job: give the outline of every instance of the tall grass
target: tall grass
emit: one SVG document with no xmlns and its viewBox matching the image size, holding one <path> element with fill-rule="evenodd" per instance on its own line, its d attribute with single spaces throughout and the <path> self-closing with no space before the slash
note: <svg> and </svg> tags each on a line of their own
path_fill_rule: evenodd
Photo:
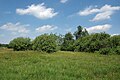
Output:
<svg viewBox="0 0 120 80">
<path fill-rule="evenodd" d="M 50 54 L 37 52 L 31 51 L 18 51 L 20 52 L 9 50 L 1 50 L 0 53 L 0 80 L 119 80 L 120 78 L 120 55 L 103 55 L 90 53 L 66 52 L 58 52 Z"/>
</svg>

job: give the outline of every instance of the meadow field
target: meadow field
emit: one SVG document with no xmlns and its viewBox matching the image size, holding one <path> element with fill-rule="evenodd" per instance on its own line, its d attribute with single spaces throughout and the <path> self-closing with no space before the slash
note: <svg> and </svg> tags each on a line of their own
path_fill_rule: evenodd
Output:
<svg viewBox="0 0 120 80">
<path fill-rule="evenodd" d="M 0 80 L 120 80 L 120 55 L 102 55 L 95 53 L 91 53 L 73 52 L 66 52 L 60 51 L 53 53 L 50 54 L 41 52 L 33 51 L 14 51 L 6 49 L 1 49 L 0 52 Z"/>
</svg>

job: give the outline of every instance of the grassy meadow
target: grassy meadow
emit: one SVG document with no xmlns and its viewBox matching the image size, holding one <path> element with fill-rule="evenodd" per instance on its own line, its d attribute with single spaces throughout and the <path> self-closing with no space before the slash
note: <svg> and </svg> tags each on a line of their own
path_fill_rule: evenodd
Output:
<svg viewBox="0 0 120 80">
<path fill-rule="evenodd" d="M 14 51 L 6 49 L 0 49 L 0 80 L 120 80 L 120 55 L 102 55 L 95 53 L 91 53 L 73 52 L 64 52 L 60 51 L 55 53 L 49 54 L 40 52 L 28 51 Z"/>
</svg>

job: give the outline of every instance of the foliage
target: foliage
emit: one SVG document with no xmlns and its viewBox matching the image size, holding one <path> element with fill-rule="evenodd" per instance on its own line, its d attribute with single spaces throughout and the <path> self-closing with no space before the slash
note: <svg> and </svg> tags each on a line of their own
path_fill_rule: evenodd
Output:
<svg viewBox="0 0 120 80">
<path fill-rule="evenodd" d="M 9 47 L 10 47 L 14 49 L 16 51 L 17 51 L 24 50 L 22 51 L 26 50 L 30 50 L 32 45 L 31 43 L 31 39 L 29 38 L 17 37 L 19 38 L 16 38 L 11 41 L 10 40 Z"/>
<path fill-rule="evenodd" d="M 105 49 L 103 49 L 103 51 L 107 51 L 108 50 L 108 52 L 106 52 L 107 54 L 120 54 L 120 35 L 112 36 L 108 38 L 107 41 L 104 41 L 106 44 L 103 45 L 107 45 L 105 46 Z M 100 53 L 101 53 L 101 50 Z M 106 48 L 107 48 L 107 49 Z M 109 50 L 108 49 L 109 49 Z"/>
<path fill-rule="evenodd" d="M 110 48 L 103 48 L 101 49 L 100 49 L 99 53 L 104 55 L 108 55 L 110 52 Z"/>
<path fill-rule="evenodd" d="M 74 37 L 73 34 L 70 32 L 66 33 L 65 36 L 61 35 L 51 34 L 44 34 L 39 36 L 35 38 L 31 44 L 31 42 L 29 38 L 22 38 L 14 39 L 14 40 L 10 42 L 9 47 L 11 47 L 15 50 L 27 50 L 31 49 L 31 45 L 33 50 L 42 51 L 49 52 L 47 53 L 55 52 L 59 50 L 66 51 L 70 51 L 87 52 L 93 52 L 93 53 L 97 51 L 98 53 L 98 51 L 102 54 L 110 54 L 106 52 L 108 51 L 106 50 L 110 49 L 110 53 L 115 54 L 120 54 L 119 52 L 119 48 L 118 48 L 120 45 L 120 35 L 112 36 L 111 36 L 108 34 L 104 32 L 98 33 L 89 34 L 87 30 L 81 26 L 79 26 L 78 25 L 77 30 L 74 34 Z M 0 44 L 0 46 L 6 46 L 8 45 L 4 45 Z M 75 37 L 76 39 L 73 38 Z"/>
<path fill-rule="evenodd" d="M 115 47 L 120 46 L 120 35 L 116 35 L 109 38 L 109 43 L 108 43 L 111 48 L 117 48 Z"/>
<path fill-rule="evenodd" d="M 47 34 L 42 34 L 44 35 L 41 35 L 35 38 L 35 40 L 33 42 L 33 50 L 42 51 L 48 52 L 49 53 L 58 51 L 57 50 L 57 38 L 55 34 L 49 34 L 51 35 Z"/>
<path fill-rule="evenodd" d="M 114 49 L 115 51 L 114 50 L 115 53 L 120 55 L 120 46 L 116 46 L 118 47 Z"/>
<path fill-rule="evenodd" d="M 1 44 L 0 42 L 0 47 L 8 47 L 8 44 Z"/>
<path fill-rule="evenodd" d="M 84 28 L 82 26 L 78 26 L 77 29 L 78 29 L 74 34 L 77 40 L 78 39 L 82 37 L 86 37 L 85 36 L 89 35 L 88 31 Z"/>
<path fill-rule="evenodd" d="M 107 48 L 103 48 L 99 50 L 99 53 L 102 54 L 106 55 L 111 54 L 116 54 L 120 55 L 120 46 L 115 47 L 117 48 L 113 47 L 115 48 L 109 48 L 111 47 Z"/>
<path fill-rule="evenodd" d="M 108 47 L 107 46 L 107 39 L 111 36 L 109 34 L 103 33 L 97 33 L 93 34 L 80 38 L 77 40 L 75 42 L 74 46 L 76 47 L 75 50 L 76 51 L 90 52 L 100 51 L 99 50 L 99 49 L 104 48 Z"/>
<path fill-rule="evenodd" d="M 56 35 L 57 48 L 57 50 L 61 50 L 61 46 L 63 43 L 64 42 L 63 35 L 59 34 L 60 35 Z"/>
<path fill-rule="evenodd" d="M 63 41 L 62 45 L 61 46 L 61 50 L 66 51 L 73 51 L 74 50 L 73 45 L 74 41 L 73 36 L 69 31 L 68 33 L 66 33 L 64 38 Z"/>
</svg>

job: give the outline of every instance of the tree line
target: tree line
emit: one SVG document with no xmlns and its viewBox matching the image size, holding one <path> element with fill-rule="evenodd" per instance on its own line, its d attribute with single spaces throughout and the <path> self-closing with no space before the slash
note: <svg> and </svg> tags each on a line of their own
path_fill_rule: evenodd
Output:
<svg viewBox="0 0 120 80">
<path fill-rule="evenodd" d="M 38 36 L 33 40 L 32 40 L 29 38 L 20 37 L 16 38 L 11 41 L 10 42 L 8 47 L 11 48 L 13 48 L 13 50 L 18 51 L 32 50 L 37 51 L 43 51 L 48 53 L 55 52 L 59 50 L 64 51 L 71 51 L 84 52 L 97 53 L 97 52 L 101 54 L 120 54 L 120 35 L 112 36 L 104 32 L 98 33 L 89 34 L 87 30 L 83 27 L 82 26 L 78 26 L 77 29 L 78 30 L 73 33 L 75 34 L 73 34 L 70 32 L 69 32 L 64 35 L 60 35 L 52 34 L 53 33 L 49 34 L 43 34 L 39 36 Z"/>
</svg>

